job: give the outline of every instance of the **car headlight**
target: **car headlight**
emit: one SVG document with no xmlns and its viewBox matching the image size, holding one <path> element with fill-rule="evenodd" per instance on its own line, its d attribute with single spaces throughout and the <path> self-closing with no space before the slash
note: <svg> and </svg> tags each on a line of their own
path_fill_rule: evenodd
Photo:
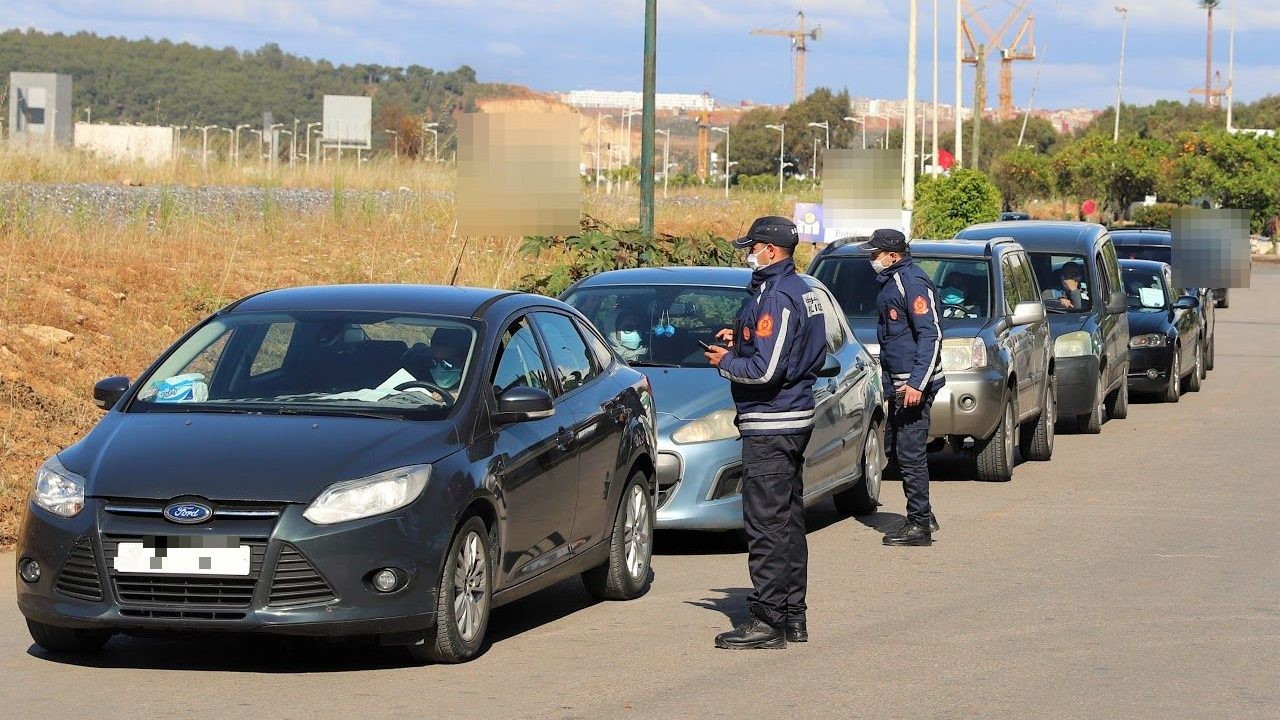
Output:
<svg viewBox="0 0 1280 720">
<path fill-rule="evenodd" d="M 980 337 L 944 339 L 941 348 L 942 368 L 944 372 L 960 371 L 983 367 L 987 365 L 986 345 Z"/>
<path fill-rule="evenodd" d="M 55 456 L 42 465 L 37 472 L 32 501 L 38 506 L 54 514 L 68 518 L 76 516 L 83 510 L 85 502 L 85 479 L 67 470 Z"/>
<path fill-rule="evenodd" d="M 724 409 L 710 413 L 679 428 L 671 437 L 674 442 L 680 444 L 689 444 L 714 441 L 735 438 L 740 435 L 734 422 L 737 412 L 733 409 Z"/>
<path fill-rule="evenodd" d="M 1139 348 L 1162 347 L 1167 346 L 1167 337 L 1163 334 L 1156 334 L 1145 334 L 1132 337 L 1129 342 L 1129 348 Z"/>
<path fill-rule="evenodd" d="M 1054 343 L 1054 356 L 1059 358 L 1066 357 L 1076 357 L 1087 356 L 1096 354 L 1092 335 L 1087 331 L 1074 331 L 1059 336 Z"/>
<path fill-rule="evenodd" d="M 336 483 L 326 488 L 304 513 L 304 517 L 315 524 L 326 525 L 378 515 L 393 511 L 408 505 L 420 496 L 428 481 L 431 473 L 431 465 L 418 465 L 383 472 L 364 478 Z"/>
</svg>

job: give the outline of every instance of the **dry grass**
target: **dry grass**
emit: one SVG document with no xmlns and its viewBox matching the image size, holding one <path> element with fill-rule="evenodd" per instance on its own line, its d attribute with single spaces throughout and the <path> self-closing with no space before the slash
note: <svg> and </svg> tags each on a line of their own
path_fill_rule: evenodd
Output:
<svg viewBox="0 0 1280 720">
<path fill-rule="evenodd" d="M 142 215 L 103 219 L 67 214 L 60 208 L 30 206 L 0 197 L 0 546 L 12 544 L 35 468 L 47 457 L 82 436 L 100 416 L 88 396 L 93 382 L 112 373 L 135 376 L 186 328 L 228 300 L 263 289 L 293 285 L 356 282 L 399 283 L 446 283 L 460 253 L 458 284 L 492 287 L 509 286 L 524 273 L 557 260 L 545 256 L 533 262 L 518 255 L 519 238 L 450 240 L 454 208 L 437 194 L 405 193 L 411 199 L 386 212 L 365 205 L 312 212 L 230 213 L 207 217 L 178 212 L 163 222 Z M 783 211 L 784 204 L 774 195 L 744 195 L 727 202 L 717 190 L 688 190 L 658 203 L 658 231 L 679 234 L 708 231 L 734 237 L 756 216 Z M 301 173 L 285 181 L 332 187 L 338 179 L 350 187 L 448 189 L 453 180 L 435 168 L 394 172 L 372 165 L 344 176 Z M 0 161 L 0 178 L 12 181 L 110 181 L 109 173 L 134 170 L 53 157 L 23 159 L 21 168 Z M 584 211 L 618 227 L 638 223 L 638 206 L 633 193 L 584 197 Z M 63 344 L 44 344 L 22 331 L 28 325 L 52 326 L 74 332 L 75 338 Z M 146 181 L 187 182 L 198 169 L 180 168 L 136 175 Z M 224 167 L 217 178 L 226 182 L 235 172 Z"/>
</svg>

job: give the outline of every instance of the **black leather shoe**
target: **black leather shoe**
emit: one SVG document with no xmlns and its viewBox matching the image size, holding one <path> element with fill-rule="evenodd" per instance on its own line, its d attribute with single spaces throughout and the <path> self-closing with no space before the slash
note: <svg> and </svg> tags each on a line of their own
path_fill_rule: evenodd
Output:
<svg viewBox="0 0 1280 720">
<path fill-rule="evenodd" d="M 882 542 L 888 546 L 928 546 L 932 544 L 931 534 L 928 528 L 912 522 L 907 522 L 902 528 L 897 531 L 885 535 Z"/>
<path fill-rule="evenodd" d="M 787 642 L 803 643 L 808 642 L 807 624 L 805 618 L 788 618 L 785 627 L 785 633 Z"/>
<path fill-rule="evenodd" d="M 735 630 L 717 635 L 715 639 L 715 647 L 723 649 L 781 649 L 786 647 L 787 641 L 786 635 L 782 629 L 774 627 L 754 617 L 738 626 Z"/>
<path fill-rule="evenodd" d="M 930 533 L 938 532 L 939 528 L 939 525 L 935 517 L 931 513 L 928 520 L 927 528 Z"/>
</svg>

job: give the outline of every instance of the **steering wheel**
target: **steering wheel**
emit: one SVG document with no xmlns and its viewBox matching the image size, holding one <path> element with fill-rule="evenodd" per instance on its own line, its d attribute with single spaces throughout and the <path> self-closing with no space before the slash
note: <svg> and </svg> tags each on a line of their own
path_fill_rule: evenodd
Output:
<svg viewBox="0 0 1280 720">
<path fill-rule="evenodd" d="M 943 308 L 942 316 L 950 318 L 967 318 L 969 315 L 969 308 L 963 305 L 958 304 L 944 303 Z"/>
<path fill-rule="evenodd" d="M 420 380 L 410 380 L 395 386 L 395 390 L 401 392 L 416 388 L 426 389 L 440 395 L 441 401 L 450 406 L 456 402 L 456 398 L 448 391 L 431 382 Z"/>
</svg>

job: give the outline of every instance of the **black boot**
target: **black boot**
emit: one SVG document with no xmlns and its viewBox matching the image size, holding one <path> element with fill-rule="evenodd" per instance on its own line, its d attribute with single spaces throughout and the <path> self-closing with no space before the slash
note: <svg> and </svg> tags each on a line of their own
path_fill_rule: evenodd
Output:
<svg viewBox="0 0 1280 720">
<path fill-rule="evenodd" d="M 932 533 L 939 531 L 939 525 L 937 519 L 931 512 L 928 517 L 927 525 L 926 526 L 929 532 Z"/>
<path fill-rule="evenodd" d="M 738 626 L 735 630 L 717 635 L 715 639 L 715 647 L 725 649 L 781 649 L 786 647 L 787 639 L 785 632 L 780 628 L 772 626 L 753 616 L 746 622 Z"/>
<path fill-rule="evenodd" d="M 882 542 L 888 546 L 928 546 L 932 545 L 931 533 L 928 527 L 909 520 L 899 530 L 885 535 Z"/>
<path fill-rule="evenodd" d="M 786 621 L 785 629 L 786 639 L 789 642 L 802 643 L 808 642 L 807 624 L 805 619 L 802 615 L 801 617 L 789 617 Z"/>
</svg>

